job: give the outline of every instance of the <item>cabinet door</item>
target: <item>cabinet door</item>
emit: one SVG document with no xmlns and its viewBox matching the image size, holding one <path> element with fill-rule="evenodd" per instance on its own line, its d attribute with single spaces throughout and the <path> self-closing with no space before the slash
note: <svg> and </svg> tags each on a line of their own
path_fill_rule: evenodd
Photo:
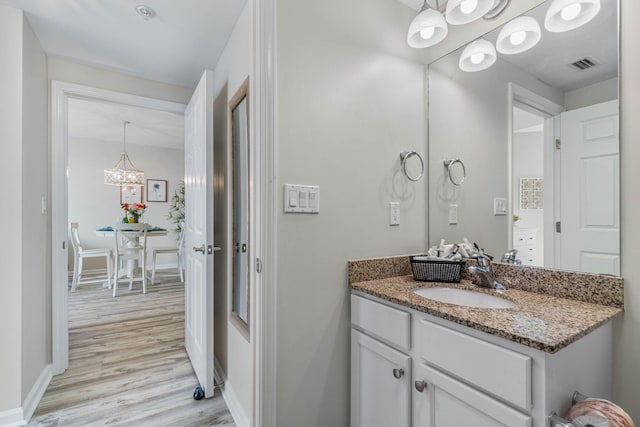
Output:
<svg viewBox="0 0 640 427">
<path fill-rule="evenodd" d="M 425 381 L 426 385 L 422 392 L 418 391 L 418 387 L 414 387 L 414 427 L 460 427 L 464 426 L 485 427 L 531 427 L 532 423 L 531 417 L 503 404 L 487 395 L 429 366 L 421 364 L 416 368 L 415 378 L 417 382 Z"/>
<path fill-rule="evenodd" d="M 410 427 L 411 423 L 411 361 L 410 357 L 352 328 L 351 333 L 351 427 L 387 427 L 391 426 L 404 427 Z"/>
</svg>

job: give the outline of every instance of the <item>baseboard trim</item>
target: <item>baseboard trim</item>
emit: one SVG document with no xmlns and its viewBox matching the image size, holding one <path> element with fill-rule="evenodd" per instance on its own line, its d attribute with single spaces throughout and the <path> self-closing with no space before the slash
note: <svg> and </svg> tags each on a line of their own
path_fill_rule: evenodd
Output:
<svg viewBox="0 0 640 427">
<path fill-rule="evenodd" d="M 31 418 L 44 394 L 52 378 L 52 365 L 48 364 L 44 368 L 25 399 L 22 410 L 25 422 L 28 422 Z"/>
<path fill-rule="evenodd" d="M 232 416 L 237 427 L 250 427 L 249 418 L 242 408 L 234 392 L 233 387 L 229 384 L 225 373 L 220 368 L 221 366 L 216 356 L 214 356 L 215 363 L 214 364 L 214 368 L 216 384 L 220 384 L 219 388 L 220 388 L 223 398 Z"/>
<path fill-rule="evenodd" d="M 226 380 L 222 389 L 222 395 L 232 416 L 237 427 L 250 427 L 250 423 L 249 418 L 244 411 L 237 398 L 234 392 L 232 385 Z"/>
<path fill-rule="evenodd" d="M 13 409 L 4 411 L 0 411 L 0 426 L 7 427 L 14 427 L 27 425 L 24 419 L 23 414 L 22 408 L 15 408 Z"/>
</svg>

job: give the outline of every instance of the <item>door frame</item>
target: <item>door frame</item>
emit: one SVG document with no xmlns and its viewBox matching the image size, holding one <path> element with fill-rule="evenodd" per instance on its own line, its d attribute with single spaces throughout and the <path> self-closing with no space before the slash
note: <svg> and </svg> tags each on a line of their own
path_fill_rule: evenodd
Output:
<svg viewBox="0 0 640 427">
<path fill-rule="evenodd" d="M 69 99 L 84 99 L 99 102 L 109 102 L 162 111 L 183 114 L 186 107 L 184 104 L 92 87 L 78 84 L 52 80 L 51 85 L 51 138 L 50 149 L 51 171 L 51 218 L 52 236 L 51 240 L 52 256 L 52 371 L 53 375 L 62 374 L 68 367 L 68 318 L 67 314 L 68 258 L 67 250 L 68 218 L 68 181 L 67 177 L 68 159 L 68 143 L 67 132 Z"/>
</svg>

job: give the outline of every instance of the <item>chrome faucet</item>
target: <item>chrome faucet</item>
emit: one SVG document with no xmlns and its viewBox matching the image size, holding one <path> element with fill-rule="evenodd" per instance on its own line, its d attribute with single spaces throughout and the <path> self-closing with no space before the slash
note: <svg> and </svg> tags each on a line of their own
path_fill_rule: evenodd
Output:
<svg viewBox="0 0 640 427">
<path fill-rule="evenodd" d="M 486 255 L 482 254 L 477 257 L 478 266 L 469 266 L 469 273 L 473 276 L 472 283 L 478 286 L 499 290 L 506 290 L 505 286 L 501 284 L 496 280 L 490 258 Z"/>
<path fill-rule="evenodd" d="M 522 261 L 521 260 L 516 258 L 517 256 L 517 249 L 511 249 L 504 254 L 501 259 L 501 262 L 506 263 L 512 264 L 521 265 Z"/>
</svg>

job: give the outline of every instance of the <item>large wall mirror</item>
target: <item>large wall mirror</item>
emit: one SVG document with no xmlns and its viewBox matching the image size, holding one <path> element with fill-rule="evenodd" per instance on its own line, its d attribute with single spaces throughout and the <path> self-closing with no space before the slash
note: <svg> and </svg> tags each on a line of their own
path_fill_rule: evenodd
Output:
<svg viewBox="0 0 640 427">
<path fill-rule="evenodd" d="M 566 32 L 548 32 L 544 25 L 545 15 L 552 1 L 548 1 L 526 13 L 540 24 L 541 36 L 539 43 L 526 52 L 506 55 L 498 52 L 496 62 L 487 69 L 475 72 L 461 71 L 459 62 L 463 47 L 429 64 L 428 76 L 429 142 L 429 220 L 430 246 L 444 238 L 449 243 L 459 242 L 466 237 L 499 260 L 506 251 L 515 248 L 522 264 L 616 275 L 620 273 L 618 96 L 618 0 L 601 0 L 601 8 L 596 17 L 582 26 Z M 463 185 L 453 185 L 442 161 L 459 158 L 464 164 L 466 175 Z M 481 37 L 495 46 L 501 27 Z M 457 222 L 450 219 L 451 209 L 457 209 Z"/>
<path fill-rule="evenodd" d="M 249 291 L 249 270 L 250 266 L 248 245 L 249 241 L 249 108 L 249 80 L 247 79 L 229 102 L 232 158 L 233 228 L 233 281 L 232 304 L 232 319 L 240 326 L 242 331 L 249 335 L 250 296 Z"/>
</svg>

